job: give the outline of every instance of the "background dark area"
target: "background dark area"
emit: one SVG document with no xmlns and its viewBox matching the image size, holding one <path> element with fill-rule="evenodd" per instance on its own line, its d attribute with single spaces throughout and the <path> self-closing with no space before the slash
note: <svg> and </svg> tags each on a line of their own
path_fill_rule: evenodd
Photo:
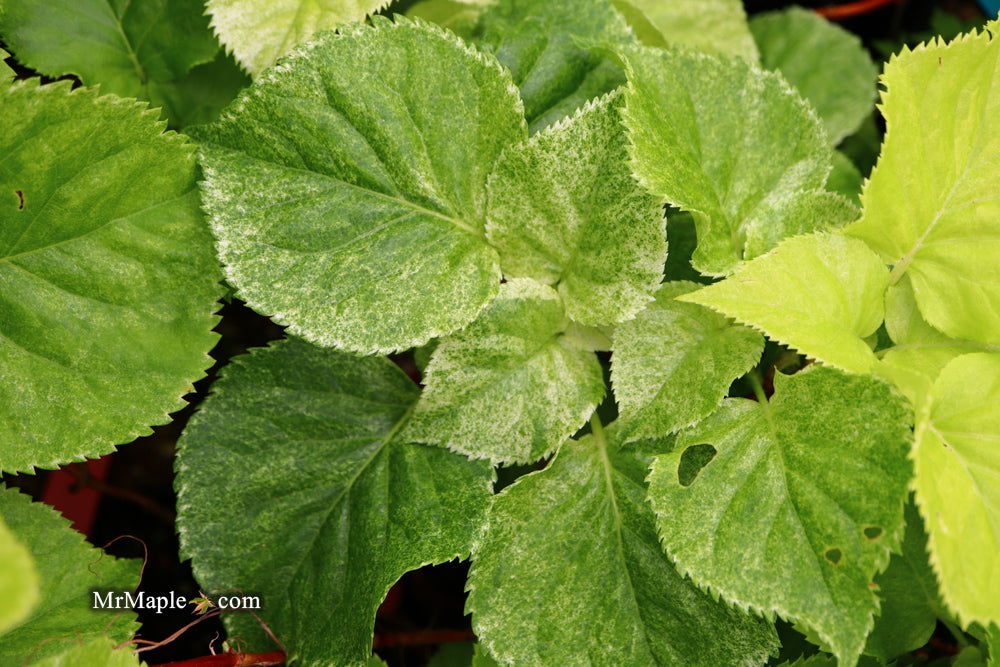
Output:
<svg viewBox="0 0 1000 667">
<path fill-rule="evenodd" d="M 188 562 L 180 561 L 174 523 L 173 461 L 176 443 L 189 417 L 208 394 L 219 369 L 231 358 L 283 336 L 283 329 L 234 300 L 221 306 L 217 330 L 222 337 L 212 353 L 215 365 L 187 398 L 189 406 L 173 415 L 173 421 L 110 455 L 110 470 L 105 481 L 90 479 L 85 464 L 74 464 L 65 468 L 74 475 L 76 487 L 96 489 L 100 494 L 96 518 L 88 539 L 99 548 L 125 534 L 142 540 L 148 550 L 148 559 L 140 589 L 154 595 L 172 590 L 191 599 L 199 594 Z M 474 641 L 469 618 L 464 615 L 466 563 L 451 563 L 410 572 L 399 581 L 380 608 L 375 627 L 376 649 L 391 666 L 425 665 L 445 643 Z M 961 30 L 966 21 L 982 20 L 983 14 L 972 0 L 910 0 L 891 4 L 839 23 L 860 36 L 878 63 L 906 42 L 914 43 L 938 31 Z M 224 634 L 221 623 L 213 618 L 197 625 L 167 646 L 141 654 L 150 665 L 207 655 L 211 647 L 221 653 Z M 161 640 L 193 620 L 187 610 L 161 613 L 140 613 L 142 639 Z M 952 636 L 942 627 L 927 647 L 912 656 L 917 663 L 957 652 Z M 36 475 L 4 476 L 4 481 L 41 500 L 52 473 L 43 470 Z M 116 556 L 142 558 L 145 549 L 137 540 L 121 539 L 107 549 Z M 749 13 L 778 9 L 791 4 L 780 0 L 746 0 Z M 785 626 L 780 628 L 793 658 L 803 641 L 793 630 Z M 396 361 L 416 379 L 419 373 L 405 354 Z M 446 651 L 468 655 L 468 645 L 452 645 Z M 22 77 L 34 74 L 12 61 L 8 61 Z M 501 473 L 501 480 L 508 483 L 522 470 Z M 830 3 L 805 0 L 800 4 L 816 8 Z M 412 1 L 394 4 L 392 10 L 403 11 Z"/>
</svg>

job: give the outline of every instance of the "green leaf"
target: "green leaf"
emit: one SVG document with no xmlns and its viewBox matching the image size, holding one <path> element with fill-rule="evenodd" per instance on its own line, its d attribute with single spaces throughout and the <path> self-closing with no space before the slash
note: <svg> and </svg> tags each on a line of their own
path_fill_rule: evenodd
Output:
<svg viewBox="0 0 1000 667">
<path fill-rule="evenodd" d="M 0 563 L 4 563 L 0 574 L 0 637 L 9 628 L 23 621 L 37 604 L 40 596 L 38 576 L 32 556 L 25 546 L 10 530 L 0 514 Z"/>
<path fill-rule="evenodd" d="M 738 59 L 727 59 L 673 49 L 630 48 L 623 51 L 629 83 L 624 117 L 630 138 L 634 172 L 647 189 L 667 202 L 694 214 L 699 242 L 692 264 L 703 273 L 721 276 L 732 272 L 740 262 L 766 252 L 784 237 L 854 220 L 856 209 L 837 195 L 823 191 L 832 155 L 822 126 L 814 111 L 779 75 L 757 69 Z"/>
<path fill-rule="evenodd" d="M 732 398 L 698 426 L 680 433 L 673 453 L 656 458 L 650 477 L 650 496 L 663 544 L 680 569 L 699 585 L 738 605 L 804 624 L 848 666 L 856 663 L 879 606 L 870 584 L 875 574 L 885 568 L 902 535 L 904 503 L 911 470 L 907 458 L 910 416 L 902 400 L 883 382 L 869 377 L 849 375 L 827 368 L 816 368 L 792 376 L 776 375 L 774 397 L 767 403 Z M 713 458 L 699 470 L 682 475 L 684 462 L 700 449 L 716 450 Z"/>
<path fill-rule="evenodd" d="M 101 85 L 101 92 L 152 100 L 156 99 L 159 86 L 182 78 L 193 66 L 211 61 L 220 49 L 209 27 L 201 0 L 144 0 L 138 3 L 119 0 L 5 0 L 0 16 L 0 33 L 19 61 L 37 71 L 53 77 L 74 73 L 87 85 Z"/>
<path fill-rule="evenodd" d="M 487 239 L 499 251 L 504 276 L 530 278 L 556 287 L 564 301 L 569 318 L 594 327 L 629 320 L 650 301 L 661 280 L 667 249 L 662 205 L 639 186 L 629 170 L 624 131 L 620 121 L 621 95 L 612 95 L 588 105 L 570 119 L 550 127 L 523 144 L 509 148 L 503 154 L 489 180 Z"/>
<path fill-rule="evenodd" d="M 290 339 L 240 357 L 230 365 L 179 443 L 177 483 L 180 533 L 183 553 L 192 559 L 195 574 L 206 593 L 236 589 L 258 593 L 264 602 L 260 616 L 287 648 L 289 661 L 301 665 L 360 665 L 370 657 L 375 612 L 391 586 L 403 573 L 429 563 L 438 563 L 468 554 L 470 541 L 484 520 L 493 478 L 491 468 L 440 448 L 411 444 L 398 436 L 413 410 L 420 389 L 385 358 L 359 358 Z M 262 650 L 273 645 L 248 615 L 234 615 L 228 619 L 243 637 L 255 637 Z"/>
<path fill-rule="evenodd" d="M 467 328 L 440 342 L 424 375 L 425 390 L 405 435 L 416 441 L 440 444 L 476 458 L 488 458 L 496 462 L 532 462 L 548 454 L 583 425 L 605 394 L 601 366 L 593 353 L 578 349 L 562 335 L 568 325 L 559 295 L 551 288 L 527 279 L 516 279 L 502 285 L 498 298 Z"/>
<path fill-rule="evenodd" d="M 472 660 L 471 667 L 500 667 L 499 663 L 488 654 L 483 648 L 481 643 L 477 642 L 474 647 L 474 651 Z"/>
<path fill-rule="evenodd" d="M 947 45 L 936 41 L 898 55 L 886 65 L 882 80 L 887 89 L 881 107 L 889 128 L 879 161 L 863 193 L 864 216 L 846 231 L 865 241 L 893 266 L 892 282 L 897 282 L 904 274 L 909 275 L 920 311 L 929 323 L 950 336 L 994 344 L 1000 343 L 1000 309 L 991 304 L 1000 303 L 1000 113 L 1000 40 L 972 32 Z"/>
<path fill-rule="evenodd" d="M 278 58 L 287 54 L 298 45 L 309 41 L 319 31 L 337 28 L 354 21 L 360 21 L 388 5 L 391 0 L 207 0 L 206 8 L 211 17 L 211 25 L 226 48 L 247 71 L 256 76 L 275 63 Z"/>
<path fill-rule="evenodd" d="M 612 0 L 633 27 L 642 42 L 650 46 L 660 47 L 670 44 L 681 44 L 703 51 L 745 57 L 748 61 L 757 62 L 758 52 L 748 26 L 743 4 L 740 0 Z"/>
<path fill-rule="evenodd" d="M 1000 625 L 992 625 L 987 631 L 987 645 L 989 658 L 987 663 L 988 667 L 1000 667 Z"/>
<path fill-rule="evenodd" d="M 656 301 L 634 319 L 615 329 L 611 377 L 624 431 L 628 439 L 658 437 L 694 424 L 714 411 L 726 395 L 733 380 L 749 371 L 757 364 L 764 348 L 761 335 L 745 327 L 732 325 L 722 316 L 698 305 L 676 301 L 676 297 L 698 289 L 699 285 L 688 282 L 671 282 L 663 285 L 656 295 Z"/>
<path fill-rule="evenodd" d="M 831 144 L 835 145 L 858 128 L 866 117 L 872 112 L 876 94 L 877 69 L 858 37 L 822 17 L 814 11 L 792 6 L 782 11 L 759 14 L 753 17 L 749 24 L 761 56 L 761 64 L 765 69 L 779 71 L 814 107 L 823 121 Z"/>
<path fill-rule="evenodd" d="M 778 644 L 769 623 L 747 616 L 701 592 L 676 571 L 660 547 L 651 512 L 645 498 L 644 479 L 650 456 L 620 449 L 598 426 L 594 435 L 566 442 L 544 470 L 525 476 L 497 496 L 490 512 L 488 530 L 474 551 L 467 607 L 480 640 L 502 663 L 524 665 L 618 664 L 623 665 L 726 665 L 762 663 Z"/>
<path fill-rule="evenodd" d="M 182 137 L 163 131 L 154 114 L 135 102 L 82 89 L 71 93 L 69 82 L 40 86 L 32 79 L 0 89 L 0 154 L 5 155 L 0 175 L 0 470 L 13 471 L 47 468 L 112 452 L 115 445 L 149 433 L 148 425 L 169 422 L 168 413 L 187 405 L 181 398 L 212 363 L 207 354 L 218 338 L 212 331 L 220 278 L 210 236 L 199 211 L 191 149 Z"/>
<path fill-rule="evenodd" d="M 77 644 L 73 642 L 60 642 L 57 647 L 60 652 L 49 656 L 43 660 L 30 662 L 31 667 L 139 667 L 143 664 L 129 648 L 116 649 L 115 644 L 105 637 L 82 644 Z"/>
<path fill-rule="evenodd" d="M 12 81 L 17 74 L 7 64 L 5 60 L 11 56 L 8 52 L 1 48 L 0 49 L 0 85 L 5 85 Z M 2 22 L 2 6 L 0 6 L 0 22 Z"/>
<path fill-rule="evenodd" d="M 871 172 L 879 156 L 883 134 L 876 121 L 874 113 L 868 115 L 862 123 L 858 131 L 843 140 L 837 150 L 849 158 L 857 167 L 863 176 L 867 177 Z"/>
<path fill-rule="evenodd" d="M 924 646 L 935 631 L 938 615 L 941 609 L 936 579 L 928 561 L 927 538 L 918 510 L 914 504 L 908 503 L 905 510 L 906 529 L 900 552 L 892 555 L 888 568 L 875 579 L 881 601 L 881 609 L 866 643 L 865 653 L 887 663 L 896 657 Z"/>
<path fill-rule="evenodd" d="M 860 195 L 863 185 L 863 176 L 853 162 L 843 153 L 835 150 L 832 156 L 832 167 L 827 184 L 827 189 L 841 195 L 849 200 L 854 204 L 860 204 Z"/>
<path fill-rule="evenodd" d="M 455 642 L 442 644 L 426 664 L 426 667 L 470 667 L 474 656 L 474 648 L 475 644 L 472 642 Z"/>
<path fill-rule="evenodd" d="M 1000 624 L 1000 526 L 1000 429 L 1000 354 L 972 353 L 955 358 L 943 369 L 935 382 L 929 399 L 918 411 L 913 453 L 916 499 L 927 527 L 932 564 L 938 576 L 943 600 L 956 614 L 963 627 L 975 621 L 987 626 L 991 622 Z"/>
<path fill-rule="evenodd" d="M 194 67 L 181 79 L 171 82 L 161 84 L 150 90 L 151 105 L 162 107 L 172 126 L 180 128 L 214 121 L 222 110 L 233 100 L 238 92 L 250 83 L 250 79 L 236 64 L 231 57 L 220 51 L 214 60 Z"/>
<path fill-rule="evenodd" d="M 522 0 L 500 0 L 484 11 L 479 29 L 480 40 L 510 72 L 524 102 L 526 117 L 533 133 L 571 114 L 589 100 L 606 94 L 626 82 L 620 66 L 613 58 L 590 48 L 595 45 L 627 44 L 635 41 L 628 26 L 607 0 L 547 0 L 543 2 L 526 2 Z"/>
<path fill-rule="evenodd" d="M 229 280 L 249 305 L 313 342 L 363 353 L 394 351 L 413 347 L 467 325 L 496 294 L 500 278 L 497 255 L 484 239 L 486 180 L 501 149 L 526 137 L 516 89 L 500 65 L 437 27 L 397 17 L 395 24 L 380 18 L 374 28 L 358 24 L 323 36 L 298 51 L 247 89 L 216 123 L 199 133 L 206 179 L 202 191 Z"/>
<path fill-rule="evenodd" d="M 992 667 L 988 662 L 983 648 L 975 646 L 964 646 L 954 658 L 951 663 L 951 667 Z"/>
<path fill-rule="evenodd" d="M 418 0 L 404 12 L 407 17 L 423 19 L 450 30 L 462 38 L 467 40 L 475 37 L 475 31 L 483 11 L 483 3 L 475 2 L 465 2 L 458 0 Z"/>
<path fill-rule="evenodd" d="M 664 268 L 664 281 L 684 280 L 691 282 L 709 283 L 712 279 L 707 279 L 691 265 L 691 259 L 697 245 L 697 239 L 694 221 L 691 214 L 668 208 L 667 215 L 667 235 L 669 252 Z"/>
<path fill-rule="evenodd" d="M 732 277 L 683 296 L 679 300 L 701 304 L 761 331 L 773 339 L 832 366 L 857 373 L 869 372 L 876 358 L 863 339 L 875 332 L 883 321 L 883 299 L 889 272 L 878 257 L 860 241 L 837 234 L 819 233 L 786 240 L 769 253 L 745 264 Z"/>
<path fill-rule="evenodd" d="M 15 490 L 0 487 L 0 514 L 11 531 L 33 556 L 40 586 L 40 600 L 27 616 L 7 630 L 0 638 L 0 665 L 21 665 L 28 658 L 39 660 L 64 652 L 72 644 L 108 637 L 117 645 L 131 638 L 138 628 L 133 612 L 125 610 L 110 612 L 92 610 L 93 590 L 133 591 L 138 580 L 139 562 L 116 559 L 87 544 L 83 535 L 71 529 L 68 521 L 46 505 L 31 502 L 30 498 Z"/>
</svg>

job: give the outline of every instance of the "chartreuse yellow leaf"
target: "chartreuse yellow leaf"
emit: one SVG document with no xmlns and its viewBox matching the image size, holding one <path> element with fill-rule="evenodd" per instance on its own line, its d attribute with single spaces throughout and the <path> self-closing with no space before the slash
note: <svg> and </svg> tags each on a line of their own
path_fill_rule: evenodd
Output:
<svg viewBox="0 0 1000 667">
<path fill-rule="evenodd" d="M 37 604 L 40 596 L 38 576 L 32 556 L 25 546 L 7 526 L 0 514 L 0 563 L 4 564 L 0 572 L 0 637 L 10 627 L 22 621 Z"/>
<path fill-rule="evenodd" d="M 728 398 L 721 409 L 691 429 L 678 434 L 674 451 L 658 456 L 653 465 L 649 493 L 663 545 L 680 570 L 695 582 L 734 604 L 801 624 L 837 655 L 842 665 L 856 664 L 879 607 L 871 580 L 888 565 L 890 550 L 898 548 L 903 530 L 903 510 L 912 469 L 906 455 L 910 446 L 910 415 L 903 400 L 883 381 L 867 376 L 846 374 L 830 368 L 817 367 L 792 376 L 776 375 L 774 396 L 767 402 Z"/>
<path fill-rule="evenodd" d="M 936 40 L 895 56 L 886 66 L 881 80 L 886 88 L 881 105 L 888 129 L 879 161 L 863 193 L 864 216 L 846 231 L 866 242 L 893 266 L 892 283 L 908 275 L 921 313 L 929 324 L 952 337 L 994 344 L 1000 343 L 1000 39 L 983 32 L 971 32 L 947 44 Z"/>
<path fill-rule="evenodd" d="M 437 26 L 398 17 L 395 22 L 380 18 L 371 26 L 355 24 L 312 41 L 245 90 L 216 123 L 198 132 L 205 175 L 203 202 L 219 241 L 219 252 L 230 282 L 250 305 L 314 343 L 367 354 L 415 347 L 467 325 L 496 294 L 501 279 L 497 254 L 485 241 L 486 179 L 502 149 L 527 137 L 517 90 L 500 64 Z"/>
<path fill-rule="evenodd" d="M 856 208 L 847 199 L 824 189 L 831 166 L 832 152 L 823 125 L 808 103 L 777 73 L 764 71 L 737 58 L 717 57 L 675 48 L 622 47 L 628 82 L 624 117 L 631 145 L 632 169 L 641 183 L 655 196 L 692 214 L 697 230 L 697 245 L 691 262 L 701 273 L 720 276 L 732 273 L 741 262 L 760 255 L 788 236 L 839 226 L 858 217 Z"/>
<path fill-rule="evenodd" d="M 488 529 L 475 548 L 470 576 L 468 605 L 477 634 L 491 654 L 507 665 L 693 665 L 711 667 L 720 665 L 761 664 L 777 646 L 771 624 L 736 609 L 702 591 L 677 571 L 659 545 L 644 481 L 652 454 L 624 446 L 615 434 L 596 426 L 593 434 L 565 442 L 545 469 L 523 477 L 496 497 L 490 512 Z"/>
<path fill-rule="evenodd" d="M 30 667 L 139 667 L 143 665 L 129 646 L 116 648 L 116 644 L 105 637 L 85 643 L 79 644 L 72 642 L 60 643 L 60 652 L 38 661 L 29 662 Z"/>
<path fill-rule="evenodd" d="M 977 622 L 984 626 L 1000 623 L 1000 462 L 1000 353 L 971 353 L 954 358 L 940 372 L 927 399 L 918 409 L 913 453 L 916 499 L 928 530 L 931 562 L 938 576 L 942 598 L 964 626 Z"/>
<path fill-rule="evenodd" d="M 921 405 L 930 392 L 934 382 L 943 368 L 953 359 L 964 354 L 983 351 L 1000 352 L 1000 346 L 991 345 L 949 337 L 927 324 L 920 312 L 908 276 L 904 275 L 899 282 L 887 289 L 885 299 L 885 327 L 894 345 L 881 353 L 881 359 L 873 371 L 894 383 L 915 407 Z"/>
<path fill-rule="evenodd" d="M 296 46 L 309 40 L 316 32 L 336 28 L 343 24 L 361 20 L 386 6 L 392 0 L 207 0 L 206 9 L 211 17 L 211 25 L 224 45 L 254 77 L 274 63 L 278 58 L 287 54 Z"/>
<path fill-rule="evenodd" d="M 864 339 L 876 331 L 883 321 L 883 299 L 889 273 L 880 259 L 860 241 L 838 234 L 820 233 L 788 239 L 770 252 L 746 263 L 731 277 L 691 293 L 678 296 L 679 300 L 700 304 L 762 331 L 771 338 L 832 366 L 857 373 L 868 372 L 877 359 Z"/>
</svg>

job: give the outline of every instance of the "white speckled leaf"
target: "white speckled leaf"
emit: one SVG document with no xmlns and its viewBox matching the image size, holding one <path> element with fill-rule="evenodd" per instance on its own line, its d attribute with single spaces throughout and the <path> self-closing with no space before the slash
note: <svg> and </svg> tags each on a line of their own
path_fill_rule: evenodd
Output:
<svg viewBox="0 0 1000 667">
<path fill-rule="evenodd" d="M 948 44 L 934 42 L 901 53 L 888 62 L 881 80 L 887 88 L 881 107 L 888 129 L 881 156 L 863 194 L 864 216 L 846 231 L 864 240 L 893 267 L 894 284 L 905 272 L 910 278 L 921 313 L 929 323 L 950 336 L 1000 345 L 1000 39 L 974 31 Z"/>
<path fill-rule="evenodd" d="M 625 123 L 629 132 L 634 172 L 648 190 L 666 202 L 692 213 L 697 227 L 698 244 L 691 261 L 700 272 L 716 276 L 731 273 L 741 261 L 765 253 L 785 237 L 846 223 L 856 218 L 856 208 L 840 196 L 823 190 L 830 167 L 832 153 L 822 124 L 810 106 L 777 74 L 763 71 L 737 58 L 716 57 L 677 49 L 626 48 L 623 52 L 629 83 L 626 95 Z"/>
<path fill-rule="evenodd" d="M 916 499 L 928 531 L 931 562 L 939 578 L 941 595 L 964 626 L 974 622 L 1000 624 L 1000 448 L 1000 353 L 973 353 L 958 357 L 947 364 L 935 381 L 928 400 L 919 407 L 913 452 Z"/>
<path fill-rule="evenodd" d="M 611 95 L 589 105 L 578 114 L 505 151 L 490 178 L 487 237 L 499 253 L 504 276 L 530 278 L 554 286 L 562 296 L 568 316 L 579 323 L 595 326 L 617 323 L 632 317 L 648 303 L 660 282 L 667 251 L 665 221 L 661 204 L 639 186 L 629 171 L 624 130 L 620 120 L 621 95 Z"/>
<path fill-rule="evenodd" d="M 863 339 L 876 331 L 883 321 L 883 296 L 887 286 L 889 272 L 879 258 L 860 241 L 837 234 L 820 233 L 787 239 L 770 252 L 745 264 L 732 277 L 678 298 L 711 308 L 739 322 L 756 328 L 770 337 L 822 362 L 848 371 L 862 373 L 870 371 L 876 359 L 871 349 Z"/>
<path fill-rule="evenodd" d="M 260 615 L 287 648 L 289 662 L 304 666 L 365 664 L 371 654 L 374 613 L 393 583 L 407 571 L 468 554 L 472 538 L 484 521 L 493 477 L 490 467 L 437 447 L 411 444 L 399 437 L 420 391 L 398 368 L 384 358 L 360 358 L 290 339 L 234 360 L 179 442 L 177 481 L 179 524 L 183 553 L 191 558 L 196 578 L 208 594 L 235 589 L 259 593 L 264 601 Z M 243 637 L 252 638 L 260 650 L 273 650 L 273 645 L 249 615 L 231 615 L 227 620 Z"/>
<path fill-rule="evenodd" d="M 0 87 L 0 155 L 4 155 L 0 173 L 0 470 L 13 471 L 47 468 L 112 452 L 115 445 L 149 433 L 149 425 L 169 422 L 168 413 L 185 407 L 182 398 L 212 363 L 207 354 L 219 336 L 212 332 L 221 276 L 208 231 L 198 207 L 192 147 L 180 136 L 164 132 L 154 113 L 132 100 L 97 95 L 91 88 L 71 92 L 68 81 L 40 87 L 35 79 Z"/>
<path fill-rule="evenodd" d="M 907 458 L 910 416 L 901 398 L 880 380 L 819 367 L 793 376 L 776 375 L 775 396 L 766 404 L 744 399 L 728 399 L 721 409 L 690 430 L 679 433 L 674 452 L 656 458 L 650 478 L 650 496 L 664 546 L 683 573 L 731 602 L 803 624 L 832 649 L 843 665 L 855 665 L 879 606 L 870 582 L 889 562 L 890 548 L 897 548 L 903 532 L 903 511 L 911 469 Z M 685 457 L 710 444 L 717 453 L 698 471 L 684 471 Z"/>
<path fill-rule="evenodd" d="M 501 278 L 496 253 L 484 240 L 486 179 L 501 149 L 526 137 L 517 91 L 500 65 L 434 25 L 397 18 L 395 23 L 379 18 L 373 27 L 357 24 L 304 46 L 249 87 L 214 125 L 199 133 L 206 176 L 202 194 L 229 278 L 243 300 L 312 342 L 363 353 L 386 352 L 417 346 L 468 324 L 495 295 Z"/>
<path fill-rule="evenodd" d="M 697 304 L 675 301 L 676 297 L 693 291 L 701 287 L 694 283 L 677 281 L 664 284 L 657 293 L 655 302 L 633 319 L 615 328 L 611 374 L 612 384 L 619 409 L 619 421 L 623 436 L 629 439 L 660 437 L 698 422 L 716 409 L 727 394 L 732 381 L 752 369 L 760 359 L 764 342 L 759 334 L 745 327 L 731 324 L 725 317 Z"/>
<path fill-rule="evenodd" d="M 591 99 L 608 93 L 626 81 L 620 65 L 605 53 L 593 51 L 592 45 L 629 44 L 634 38 L 626 23 L 607 0 L 500 0 L 487 8 L 479 25 L 480 42 L 494 53 L 500 62 L 511 71 L 515 83 L 520 90 L 531 131 L 535 132 L 572 113 Z"/>
<path fill-rule="evenodd" d="M 14 535 L 33 556 L 38 577 L 39 601 L 26 616 L 0 634 L 0 665 L 21 666 L 30 657 L 37 662 L 64 652 L 75 643 L 87 642 L 108 636 L 116 645 L 129 640 L 138 629 L 134 612 L 125 609 L 114 612 L 92 610 L 94 590 L 133 591 L 138 581 L 140 561 L 116 559 L 91 546 L 80 533 L 70 528 L 69 522 L 47 505 L 32 502 L 30 498 L 14 489 L 0 487 L 0 516 Z"/>
<path fill-rule="evenodd" d="M 207 0 L 206 8 L 211 17 L 211 25 L 224 45 L 251 74 L 256 76 L 298 45 L 309 40 L 319 31 L 336 28 L 346 23 L 358 21 L 388 5 L 391 0 Z"/>
<path fill-rule="evenodd" d="M 56 77 L 71 73 L 77 76 L 87 85 L 101 85 L 101 92 L 152 100 L 161 84 L 181 79 L 194 65 L 210 62 L 220 49 L 209 27 L 202 0 L 44 0 L 4 0 L 0 18 L 0 34 L 20 62 L 43 74 Z"/>
<path fill-rule="evenodd" d="M 621 450 L 614 436 L 601 430 L 597 434 L 566 442 L 545 469 L 522 478 L 498 495 L 489 515 L 489 528 L 473 554 L 468 603 L 478 637 L 498 659 L 513 665 L 760 665 L 778 645 L 771 624 L 738 611 L 701 591 L 678 573 L 660 547 L 643 481 L 651 459 L 648 454 Z"/>
<path fill-rule="evenodd" d="M 661 47 L 667 44 L 682 44 L 702 51 L 741 56 L 752 62 L 758 59 L 757 49 L 747 23 L 747 18 L 741 0 L 612 0 L 628 20 L 644 44 Z"/>
<path fill-rule="evenodd" d="M 477 458 L 487 458 L 500 462 L 531 462 L 545 456 L 584 424 L 605 393 L 602 372 L 596 356 L 567 342 L 563 334 L 568 324 L 559 295 L 551 288 L 528 279 L 515 279 L 502 286 L 498 297 L 472 325 L 439 343 L 425 372 L 425 390 L 404 436 L 422 442 L 436 443 Z"/>
<path fill-rule="evenodd" d="M 856 130 L 874 108 L 878 70 L 858 37 L 812 11 L 797 6 L 780 11 L 756 15 L 750 21 L 750 27 L 760 53 L 762 66 L 766 69 L 779 71 L 814 107 L 823 121 L 831 144 L 835 145 Z"/>
</svg>

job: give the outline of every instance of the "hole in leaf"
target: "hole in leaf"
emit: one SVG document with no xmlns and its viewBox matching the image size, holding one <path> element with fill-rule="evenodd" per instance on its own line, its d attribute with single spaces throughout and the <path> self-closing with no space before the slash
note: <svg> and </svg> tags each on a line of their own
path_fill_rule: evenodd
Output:
<svg viewBox="0 0 1000 667">
<path fill-rule="evenodd" d="M 879 526 L 868 526 L 863 529 L 864 536 L 870 540 L 875 540 L 881 537 L 883 533 L 883 529 Z"/>
<path fill-rule="evenodd" d="M 25 202 L 24 195 L 22 190 L 15 190 L 15 193 L 18 198 L 18 210 L 23 210 Z"/>
<path fill-rule="evenodd" d="M 678 469 L 678 480 L 681 486 L 688 487 L 693 483 L 702 469 L 711 462 L 718 452 L 715 447 L 709 444 L 699 444 L 689 447 L 682 453 Z"/>
<path fill-rule="evenodd" d="M 831 548 L 826 551 L 824 555 L 826 559 L 835 565 L 839 564 L 842 557 L 842 553 L 840 549 L 835 548 Z"/>
</svg>

